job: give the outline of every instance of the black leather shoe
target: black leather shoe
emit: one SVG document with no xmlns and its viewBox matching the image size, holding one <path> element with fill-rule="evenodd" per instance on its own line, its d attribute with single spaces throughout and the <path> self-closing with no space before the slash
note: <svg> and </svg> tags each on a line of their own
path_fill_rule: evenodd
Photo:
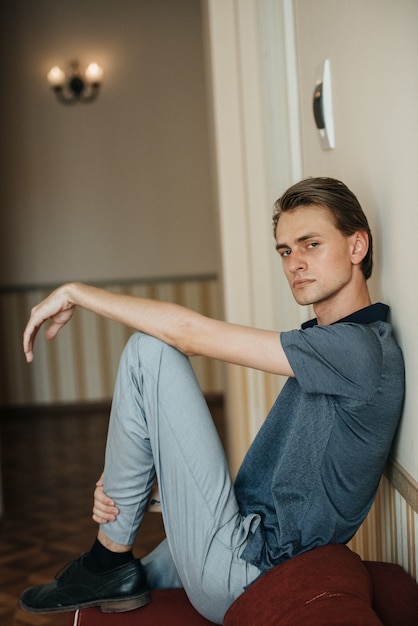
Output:
<svg viewBox="0 0 418 626">
<path fill-rule="evenodd" d="M 93 607 L 100 607 L 103 612 L 122 612 L 131 610 L 144 606 L 149 603 L 150 599 L 144 567 L 138 558 L 116 569 L 103 573 L 98 574 L 88 571 L 83 564 L 86 554 L 83 553 L 56 576 L 55 581 L 50 583 L 26 589 L 20 597 L 20 606 L 25 610 L 32 613 L 51 613 L 76 610 L 80 608 Z"/>
</svg>

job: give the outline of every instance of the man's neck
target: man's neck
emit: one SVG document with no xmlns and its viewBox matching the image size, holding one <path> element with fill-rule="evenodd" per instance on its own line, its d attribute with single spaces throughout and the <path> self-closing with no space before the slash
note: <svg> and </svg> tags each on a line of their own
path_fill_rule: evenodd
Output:
<svg viewBox="0 0 418 626">
<path fill-rule="evenodd" d="M 331 324 L 343 318 L 348 316 L 357 311 L 371 305 L 371 301 L 368 289 L 366 283 L 364 283 L 364 287 L 356 293 L 356 297 L 346 298 L 337 298 L 332 301 L 319 302 L 313 306 L 313 309 L 319 325 L 326 325 Z"/>
</svg>

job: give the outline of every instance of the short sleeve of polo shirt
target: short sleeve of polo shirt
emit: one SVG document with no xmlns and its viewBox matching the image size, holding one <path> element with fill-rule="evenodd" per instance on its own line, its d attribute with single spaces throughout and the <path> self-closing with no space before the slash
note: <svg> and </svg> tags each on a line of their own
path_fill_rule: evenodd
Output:
<svg viewBox="0 0 418 626">
<path fill-rule="evenodd" d="M 325 326 L 316 326 L 300 330 L 282 332 L 280 336 L 281 343 L 297 380 L 302 389 L 307 393 L 317 393 L 353 397 L 363 401 L 368 399 L 375 391 L 380 379 L 382 360 L 382 351 L 379 335 L 379 326 L 386 326 L 386 323 L 379 323 L 368 325 L 353 323 L 341 323 Z"/>
</svg>

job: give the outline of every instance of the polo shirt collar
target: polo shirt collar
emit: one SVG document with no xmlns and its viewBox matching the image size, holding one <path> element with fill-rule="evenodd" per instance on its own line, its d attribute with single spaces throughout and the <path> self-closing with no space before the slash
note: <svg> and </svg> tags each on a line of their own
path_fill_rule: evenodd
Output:
<svg viewBox="0 0 418 626">
<path fill-rule="evenodd" d="M 387 321 L 389 311 L 389 307 L 385 304 L 379 302 L 359 310 L 333 323 L 348 322 L 353 323 L 368 324 L 379 321 Z M 300 328 L 304 329 L 318 325 L 317 319 L 315 318 L 302 324 Z"/>
</svg>

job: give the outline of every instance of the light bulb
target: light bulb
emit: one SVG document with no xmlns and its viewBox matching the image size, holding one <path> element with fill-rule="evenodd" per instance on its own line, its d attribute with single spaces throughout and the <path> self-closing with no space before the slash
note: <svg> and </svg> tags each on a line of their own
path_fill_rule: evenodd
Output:
<svg viewBox="0 0 418 626">
<path fill-rule="evenodd" d="M 104 72 L 101 66 L 94 62 L 95 63 L 90 63 L 86 69 L 85 74 L 86 80 L 91 83 L 95 83 L 98 84 L 102 82 Z"/>
<path fill-rule="evenodd" d="M 48 83 L 53 87 L 62 87 L 65 82 L 65 73 L 62 69 L 57 66 L 53 66 L 49 71 L 47 75 Z"/>
</svg>

